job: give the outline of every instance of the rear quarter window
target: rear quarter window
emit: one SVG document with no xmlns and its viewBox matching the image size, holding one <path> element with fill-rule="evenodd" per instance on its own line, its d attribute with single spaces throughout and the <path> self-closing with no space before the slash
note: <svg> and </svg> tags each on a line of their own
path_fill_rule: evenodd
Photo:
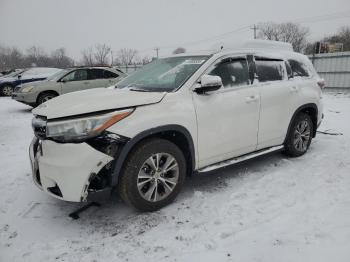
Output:
<svg viewBox="0 0 350 262">
<path fill-rule="evenodd" d="M 115 73 L 108 70 L 104 70 L 104 78 L 108 78 L 106 79 L 113 78 L 117 78 L 119 75 Z"/>
<path fill-rule="evenodd" d="M 306 64 L 300 61 L 298 61 L 294 59 L 289 59 L 288 61 L 292 71 L 293 77 L 308 77 L 310 76 L 310 72 Z"/>
</svg>

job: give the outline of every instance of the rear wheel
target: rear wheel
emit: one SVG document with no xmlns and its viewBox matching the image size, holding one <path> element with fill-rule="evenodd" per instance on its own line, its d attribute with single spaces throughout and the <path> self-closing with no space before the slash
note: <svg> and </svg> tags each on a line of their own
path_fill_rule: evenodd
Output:
<svg viewBox="0 0 350 262">
<path fill-rule="evenodd" d="M 1 89 L 1 95 L 6 96 L 11 96 L 13 92 L 14 89 L 13 88 L 11 85 L 4 85 Z"/>
<path fill-rule="evenodd" d="M 155 211 L 167 205 L 173 201 L 178 194 L 183 184 L 186 174 L 186 163 L 182 151 L 174 144 L 167 140 L 161 139 L 151 139 L 143 142 L 134 149 L 126 161 L 125 166 L 122 171 L 118 186 L 119 192 L 124 201 L 139 210 L 144 211 Z"/>
<path fill-rule="evenodd" d="M 285 146 L 285 152 L 288 156 L 297 157 L 302 155 L 307 152 L 311 142 L 312 138 L 313 130 L 314 126 L 310 116 L 304 113 L 299 113 L 293 122 L 286 141 Z"/>
<path fill-rule="evenodd" d="M 37 101 L 38 101 L 37 104 L 38 105 L 42 104 L 42 103 L 46 102 L 51 99 L 57 96 L 57 94 L 51 93 L 46 93 L 39 95 L 39 97 Z"/>
</svg>

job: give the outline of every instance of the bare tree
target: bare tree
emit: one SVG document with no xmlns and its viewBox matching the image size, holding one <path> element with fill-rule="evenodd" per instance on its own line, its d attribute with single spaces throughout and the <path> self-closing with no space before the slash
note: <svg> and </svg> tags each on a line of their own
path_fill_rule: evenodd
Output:
<svg viewBox="0 0 350 262">
<path fill-rule="evenodd" d="M 102 65 L 107 65 L 109 64 L 109 60 L 108 56 L 109 56 L 111 52 L 111 48 L 105 44 L 99 44 L 95 46 L 95 50 L 94 57 L 97 64 Z"/>
<path fill-rule="evenodd" d="M 278 24 L 274 23 L 262 23 L 258 25 L 259 32 L 258 37 L 262 39 L 281 41 L 287 42 L 292 44 L 294 50 L 298 52 L 302 52 L 305 48 L 307 44 L 307 36 L 309 33 L 309 28 L 303 27 L 298 24 L 288 22 L 286 23 L 282 23 Z"/>
<path fill-rule="evenodd" d="M 123 48 L 119 50 L 117 56 L 117 60 L 118 60 L 120 64 L 125 65 L 129 65 L 133 63 L 136 56 L 138 52 L 136 49 L 127 48 Z"/>
<path fill-rule="evenodd" d="M 94 55 L 93 50 L 94 49 L 90 47 L 82 51 L 82 64 L 88 66 L 93 66 L 95 63 Z"/>
<path fill-rule="evenodd" d="M 144 65 L 150 63 L 152 61 L 150 57 L 148 56 L 144 56 L 142 59 L 141 63 Z"/>
<path fill-rule="evenodd" d="M 48 61 L 49 59 L 45 52 L 43 48 L 38 46 L 32 46 L 26 50 L 26 64 L 28 64 L 31 66 L 48 66 L 49 61 Z"/>
<path fill-rule="evenodd" d="M 23 59 L 23 55 L 21 51 L 18 48 L 14 47 L 9 48 L 1 47 L 0 48 L 0 66 L 2 70 L 23 67 L 24 63 Z"/>
<path fill-rule="evenodd" d="M 323 42 L 338 43 L 342 43 L 343 45 L 343 51 L 350 51 L 350 26 L 344 26 L 340 28 L 337 33 L 331 36 L 323 38 Z"/>
<path fill-rule="evenodd" d="M 176 48 L 173 52 L 173 54 L 179 54 L 187 52 L 186 51 L 186 49 L 182 47 L 180 47 Z"/>
<path fill-rule="evenodd" d="M 8 47 L 0 46 L 0 69 L 5 70 L 17 68 L 22 68 L 35 66 L 54 67 L 65 68 L 74 65 L 74 60 L 66 55 L 64 48 L 59 48 L 52 52 L 50 56 L 46 54 L 43 48 L 37 46 L 33 46 L 27 49 L 24 55 L 21 50 L 16 47 Z"/>
<path fill-rule="evenodd" d="M 51 55 L 52 65 L 59 68 L 63 68 L 70 67 L 74 65 L 74 61 L 66 55 L 66 51 L 65 48 L 59 48 L 55 50 L 54 50 Z"/>
</svg>

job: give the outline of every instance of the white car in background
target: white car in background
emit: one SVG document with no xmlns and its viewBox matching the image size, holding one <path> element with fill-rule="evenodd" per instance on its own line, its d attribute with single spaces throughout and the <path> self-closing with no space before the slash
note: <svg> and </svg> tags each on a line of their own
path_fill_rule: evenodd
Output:
<svg viewBox="0 0 350 262">
<path fill-rule="evenodd" d="M 119 70 L 108 67 L 80 67 L 78 68 L 72 68 L 60 70 L 60 71 L 43 81 L 32 83 L 23 84 L 16 87 L 12 94 L 12 98 L 25 104 L 35 107 L 57 96 L 68 93 L 78 91 L 95 88 L 106 87 L 114 85 L 126 75 Z"/>
<path fill-rule="evenodd" d="M 118 83 L 115 89 L 95 89 L 72 93 L 49 101 L 33 110 L 34 117 L 32 123 L 35 135 L 30 147 L 30 156 L 35 184 L 42 190 L 59 199 L 78 202 L 91 200 L 104 195 L 110 195 L 115 188 L 126 202 L 139 210 L 148 211 L 156 210 L 170 203 L 178 194 L 187 175 L 214 170 L 234 163 L 277 150 L 283 150 L 288 155 L 294 157 L 303 155 L 307 151 L 323 117 L 322 94 L 321 89 L 324 85 L 306 56 L 294 52 L 289 44 L 257 41 L 238 49 L 175 55 L 155 60 Z"/>
</svg>

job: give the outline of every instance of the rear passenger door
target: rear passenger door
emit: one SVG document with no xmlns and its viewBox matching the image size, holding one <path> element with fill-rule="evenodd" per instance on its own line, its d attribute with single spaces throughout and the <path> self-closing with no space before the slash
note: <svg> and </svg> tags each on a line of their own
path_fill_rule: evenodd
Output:
<svg viewBox="0 0 350 262">
<path fill-rule="evenodd" d="M 258 149 L 279 145 L 283 144 L 287 132 L 288 126 L 298 100 L 297 87 L 293 81 L 289 81 L 288 78 L 285 61 L 281 59 L 275 59 L 267 57 L 257 56 L 255 58 L 255 67 L 258 80 L 258 84 L 261 100 L 261 106 L 259 123 L 258 144 Z"/>
<path fill-rule="evenodd" d="M 107 84 L 104 78 L 104 69 L 101 69 L 96 68 L 92 69 L 89 69 L 88 72 L 88 79 L 90 83 L 88 83 L 90 84 L 86 87 L 90 89 L 93 88 L 97 88 L 106 87 Z"/>
</svg>

